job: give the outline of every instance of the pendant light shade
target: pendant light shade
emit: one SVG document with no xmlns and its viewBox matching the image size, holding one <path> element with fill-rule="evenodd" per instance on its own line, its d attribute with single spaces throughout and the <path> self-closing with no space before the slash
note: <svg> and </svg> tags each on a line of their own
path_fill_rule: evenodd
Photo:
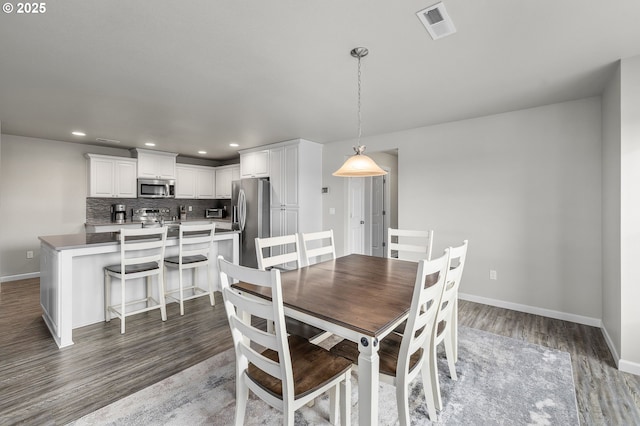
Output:
<svg viewBox="0 0 640 426">
<path fill-rule="evenodd" d="M 357 47 L 350 51 L 352 57 L 358 58 L 358 143 L 357 147 L 353 147 L 355 154 L 347 159 L 340 169 L 333 173 L 333 176 L 342 177 L 361 177 L 387 175 L 387 172 L 382 169 L 369 157 L 364 154 L 365 146 L 360 144 L 360 140 L 362 131 L 361 120 L 361 58 L 368 54 L 368 49 L 361 47 Z"/>
<path fill-rule="evenodd" d="M 355 177 L 378 176 L 387 174 L 387 172 L 379 167 L 371 158 L 363 154 L 365 146 L 356 147 L 354 146 L 355 154 L 347 159 L 340 169 L 333 173 L 333 176 L 342 177 Z"/>
</svg>

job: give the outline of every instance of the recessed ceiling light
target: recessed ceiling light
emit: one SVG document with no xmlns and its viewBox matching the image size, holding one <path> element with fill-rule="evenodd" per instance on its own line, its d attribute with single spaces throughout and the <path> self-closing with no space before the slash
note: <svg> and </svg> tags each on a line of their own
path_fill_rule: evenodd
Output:
<svg viewBox="0 0 640 426">
<path fill-rule="evenodd" d="M 151 147 L 156 146 L 156 144 L 152 142 L 146 142 L 145 144 L 146 146 L 150 146 Z"/>
<path fill-rule="evenodd" d="M 197 152 L 199 153 L 197 154 L 205 154 L 208 152 L 201 150 Z"/>
<path fill-rule="evenodd" d="M 79 131 L 74 131 L 73 130 L 72 135 L 77 136 L 86 136 L 86 133 Z"/>
<path fill-rule="evenodd" d="M 232 147 L 237 147 L 240 145 L 236 143 L 230 143 L 229 146 Z"/>
</svg>

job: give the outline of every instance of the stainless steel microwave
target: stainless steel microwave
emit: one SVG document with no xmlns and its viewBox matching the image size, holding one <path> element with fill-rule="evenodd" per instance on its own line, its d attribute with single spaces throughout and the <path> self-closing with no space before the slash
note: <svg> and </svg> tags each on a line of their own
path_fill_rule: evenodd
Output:
<svg viewBox="0 0 640 426">
<path fill-rule="evenodd" d="M 175 180 L 169 179 L 154 179 L 138 178 L 137 183 L 138 190 L 137 193 L 139 198 L 175 198 Z"/>
</svg>

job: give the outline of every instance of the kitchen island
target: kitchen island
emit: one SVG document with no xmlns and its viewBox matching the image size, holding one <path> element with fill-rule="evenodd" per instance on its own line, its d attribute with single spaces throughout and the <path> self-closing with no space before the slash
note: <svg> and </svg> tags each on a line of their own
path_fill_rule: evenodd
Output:
<svg viewBox="0 0 640 426">
<path fill-rule="evenodd" d="M 44 320 L 59 348 L 73 345 L 72 329 L 104 321 L 104 266 L 120 263 L 120 251 L 119 234 L 115 232 L 102 232 L 47 236 L 41 236 L 40 289 L 40 297 Z M 235 231 L 215 231 L 211 257 L 216 258 L 219 254 L 236 264 L 239 262 L 239 233 Z M 178 255 L 178 230 L 170 228 L 166 240 L 166 256 Z M 132 285 L 127 288 L 126 298 L 143 298 L 145 285 Z M 169 270 L 166 279 L 168 289 L 178 287 L 177 271 Z M 212 262 L 210 266 L 215 288 L 220 290 L 218 271 L 216 262 Z M 200 286 L 206 286 L 206 275 L 204 271 L 196 275 Z M 191 281 L 192 274 L 185 272 L 184 277 L 187 284 Z M 114 292 L 114 299 L 118 297 L 119 292 Z"/>
</svg>

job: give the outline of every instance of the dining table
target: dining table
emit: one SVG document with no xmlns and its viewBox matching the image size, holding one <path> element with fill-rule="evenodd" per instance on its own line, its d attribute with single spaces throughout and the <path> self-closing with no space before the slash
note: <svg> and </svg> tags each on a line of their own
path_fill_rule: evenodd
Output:
<svg viewBox="0 0 640 426">
<path fill-rule="evenodd" d="M 352 254 L 301 268 L 280 272 L 285 315 L 357 343 L 359 352 L 358 361 L 358 424 L 363 425 L 378 425 L 379 358 L 378 351 L 380 342 L 408 317 L 418 266 L 415 262 L 357 254 Z M 247 283 L 240 282 L 232 285 L 238 290 L 267 299 L 271 298 L 270 289 L 257 287 Z"/>
</svg>

